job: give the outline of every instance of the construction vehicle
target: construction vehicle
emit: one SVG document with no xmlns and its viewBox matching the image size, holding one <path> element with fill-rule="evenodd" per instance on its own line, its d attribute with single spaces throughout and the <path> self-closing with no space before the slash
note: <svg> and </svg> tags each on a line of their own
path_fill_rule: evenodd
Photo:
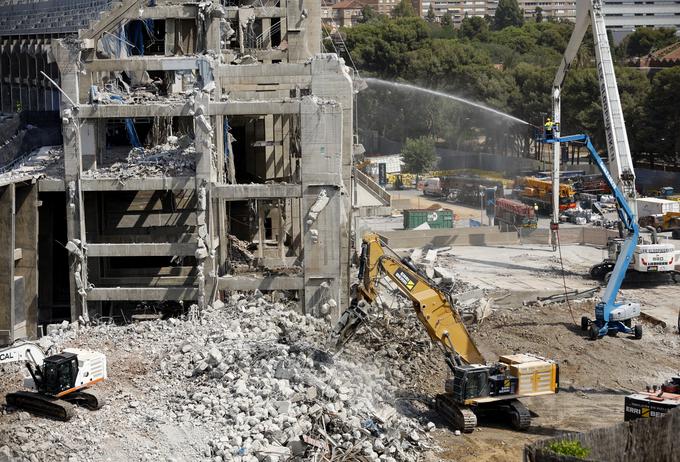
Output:
<svg viewBox="0 0 680 462">
<path fill-rule="evenodd" d="M 635 176 L 619 92 L 616 80 L 614 65 L 608 40 L 602 0 L 577 0 L 575 25 L 553 82 L 552 96 L 553 106 L 553 120 L 560 121 L 562 85 L 569 69 L 577 54 L 589 25 L 591 25 L 596 59 L 608 157 L 608 169 L 604 179 L 613 192 L 612 183 L 617 187 L 620 197 L 616 200 L 623 233 L 629 233 L 609 241 L 610 254 L 603 262 L 591 268 L 591 275 L 610 279 L 607 285 L 616 278 L 628 275 L 641 276 L 646 273 L 644 277 L 658 279 L 659 275 L 675 277 L 674 262 L 674 250 L 672 254 L 669 245 L 658 243 L 652 233 L 652 243 L 630 238 L 633 225 L 637 228 L 638 205 Z M 560 128 L 559 123 L 552 133 L 556 141 L 552 141 L 553 151 L 553 170 L 552 181 L 556 191 L 559 184 L 560 172 Z M 559 223 L 559 197 L 553 193 L 553 216 L 551 222 L 551 241 L 557 250 Z M 627 204 L 627 210 L 623 212 L 621 199 Z M 621 270 L 615 278 L 611 271 L 617 272 L 617 266 Z M 605 321 L 598 321 L 604 331 Z M 615 293 L 607 293 L 607 296 L 615 297 Z M 621 284 L 615 284 L 617 291 Z M 630 264 L 632 271 L 627 271 Z"/>
<path fill-rule="evenodd" d="M 488 179 L 479 177 L 455 175 L 456 176 L 449 176 L 433 177 L 426 180 L 423 190 L 424 195 L 443 199 L 454 202 L 477 206 L 480 204 L 480 191 L 490 188 L 496 188 L 494 194 L 495 198 L 502 198 L 504 195 L 504 187 L 502 181 L 493 179 Z"/>
<path fill-rule="evenodd" d="M 658 233 L 669 231 L 680 228 L 680 212 L 667 212 L 664 214 L 657 214 L 646 216 L 641 216 L 638 221 L 638 224 L 642 227 L 652 226 Z"/>
<path fill-rule="evenodd" d="M 647 387 L 646 391 L 632 394 L 625 397 L 624 414 L 624 420 L 627 421 L 643 418 L 659 417 L 680 405 L 680 376 L 675 376 L 658 388 L 655 384 L 652 388 Z"/>
<path fill-rule="evenodd" d="M 680 194 L 676 194 L 674 187 L 670 186 L 662 187 L 657 191 L 651 192 L 650 191 L 650 195 L 669 200 L 676 201 L 680 201 Z"/>
<path fill-rule="evenodd" d="M 616 300 L 619 290 L 634 257 L 639 260 L 650 259 L 644 262 L 646 267 L 649 271 L 652 264 L 657 264 L 657 259 L 665 259 L 658 261 L 658 265 L 666 264 L 668 258 L 674 258 L 674 246 L 670 257 L 667 253 L 655 254 L 656 248 L 650 249 L 638 245 L 639 227 L 623 193 L 615 182 L 603 161 L 595 149 L 587 135 L 571 135 L 573 136 L 544 138 L 540 141 L 548 144 L 555 143 L 571 143 L 584 145 L 590 154 L 593 161 L 605 179 L 615 198 L 622 232 L 628 233 L 621 240 L 616 258 L 611 269 L 607 268 L 607 284 L 601 300 L 596 304 L 595 312 L 596 316 L 595 321 L 583 316 L 581 320 L 581 326 L 583 330 L 588 330 L 590 338 L 594 340 L 606 334 L 613 335 L 619 332 L 631 334 L 637 339 L 642 338 L 642 326 L 638 324 L 631 328 L 632 319 L 640 315 L 640 306 L 638 302 Z M 596 267 L 604 271 L 603 264 L 599 264 L 591 269 L 591 275 Z M 636 250 L 645 252 L 636 254 Z"/>
<path fill-rule="evenodd" d="M 521 177 L 517 179 L 515 186 L 516 193 L 521 201 L 532 206 L 537 205 L 539 210 L 546 211 L 550 210 L 553 185 L 549 179 L 542 179 L 534 177 Z M 565 211 L 571 209 L 576 208 L 575 191 L 570 185 L 559 185 L 559 211 Z"/>
<path fill-rule="evenodd" d="M 444 354 L 451 376 L 445 383 L 445 393 L 437 395 L 435 402 L 438 410 L 452 425 L 464 432 L 472 432 L 477 423 L 477 414 L 502 414 L 509 417 L 514 428 L 521 430 L 529 428 L 531 416 L 527 408 L 520 402 L 519 398 L 557 393 L 559 385 L 559 367 L 555 362 L 531 354 L 518 354 L 501 356 L 497 362 L 487 363 L 469 334 L 448 292 L 442 289 L 414 265 L 410 259 L 385 254 L 385 246 L 377 234 L 369 233 L 363 237 L 359 267 L 359 283 L 354 285 L 352 299 L 349 307 L 341 316 L 333 332 L 336 348 L 342 347 L 369 318 L 368 306 L 376 301 L 379 295 L 380 280 L 385 277 L 392 281 L 402 294 L 412 302 L 417 317 L 432 340 Z"/>
<path fill-rule="evenodd" d="M 519 228 L 537 228 L 537 220 L 534 208 L 521 202 L 509 199 L 502 198 L 495 201 L 495 216 L 494 220 L 496 225 L 500 226 L 502 231 L 511 230 Z"/>
<path fill-rule="evenodd" d="M 610 191 L 601 175 L 597 174 L 598 175 L 582 175 L 574 179 L 573 187 L 578 194 L 586 193 L 587 194 L 609 194 Z"/>
<path fill-rule="evenodd" d="M 0 364 L 24 361 L 30 375 L 24 378 L 24 386 L 36 391 L 19 391 L 5 395 L 7 405 L 33 413 L 61 420 L 68 421 L 74 414 L 74 404 L 81 405 L 92 410 L 100 409 L 105 402 L 96 394 L 86 389 L 95 384 L 107 379 L 106 356 L 101 353 L 78 349 L 66 349 L 61 353 L 48 356 L 38 344 L 26 341 L 17 341 L 11 345 L 0 347 Z"/>
<path fill-rule="evenodd" d="M 654 236 L 651 244 L 639 243 L 635 248 L 624 279 L 629 282 L 633 281 L 637 282 L 654 281 L 670 277 L 674 282 L 679 277 L 675 269 L 675 248 L 673 244 L 659 244 Z M 607 257 L 601 262 L 592 266 L 588 272 L 593 279 L 601 280 L 608 284 L 611 277 L 612 272 L 619 257 L 625 237 L 608 238 L 607 245 Z M 652 237 L 657 232 L 651 227 Z"/>
</svg>

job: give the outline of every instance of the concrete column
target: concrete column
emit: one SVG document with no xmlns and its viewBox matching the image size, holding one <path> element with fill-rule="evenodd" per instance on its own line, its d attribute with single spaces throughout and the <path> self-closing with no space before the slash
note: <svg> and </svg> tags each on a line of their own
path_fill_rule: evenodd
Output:
<svg viewBox="0 0 680 462">
<path fill-rule="evenodd" d="M 15 337 L 37 338 L 38 308 L 38 186 L 36 182 L 28 185 L 17 186 L 15 193 L 15 265 L 14 272 L 15 288 L 14 325 L 16 330 Z"/>
<path fill-rule="evenodd" d="M 265 229 L 265 213 L 263 203 L 263 201 L 256 201 L 257 206 L 258 218 L 258 257 L 261 261 L 265 256 L 264 252 L 266 236 Z"/>
<path fill-rule="evenodd" d="M 264 132 L 263 136 L 265 144 L 264 151 L 264 161 L 265 169 L 264 180 L 271 180 L 278 177 L 278 173 L 276 168 L 278 159 L 275 156 L 275 149 L 273 145 L 275 140 L 274 128 L 274 115 L 269 114 L 264 117 L 264 127 L 263 125 Z"/>
<path fill-rule="evenodd" d="M 271 18 L 261 18 L 262 30 L 262 48 L 265 49 L 271 48 Z M 266 64 L 270 64 L 272 60 L 265 60 L 264 63 Z"/>
<path fill-rule="evenodd" d="M 208 23 L 207 25 L 206 42 L 206 49 L 216 51 L 214 52 L 219 52 L 221 48 L 221 30 L 220 21 L 221 17 L 215 13 L 219 13 L 217 9 L 213 11 L 213 16 L 207 19 Z"/>
<path fill-rule="evenodd" d="M 304 266 L 304 313 L 314 313 L 316 308 L 330 297 L 340 304 L 343 268 L 341 249 L 343 238 L 343 230 L 347 226 L 342 195 L 342 144 L 343 108 L 337 103 L 319 103 L 313 97 L 304 97 L 301 109 L 301 144 L 302 158 L 301 162 L 303 195 L 302 205 Z M 333 320 L 340 314 L 337 307 L 335 312 L 329 314 Z"/>
<path fill-rule="evenodd" d="M 173 56 L 175 52 L 176 34 L 175 19 L 168 18 L 165 22 L 165 56 Z"/>
<path fill-rule="evenodd" d="M 82 171 L 81 140 L 77 111 L 63 94 L 61 100 L 62 128 L 64 147 L 64 179 L 66 187 L 66 206 L 67 236 L 69 243 L 69 266 L 71 270 L 70 280 L 71 320 L 76 321 L 80 315 L 88 319 L 86 298 L 87 278 L 87 266 L 84 261 L 85 229 L 81 180 Z M 61 75 L 61 88 L 76 105 L 79 100 L 79 77 L 78 64 L 80 60 L 80 50 L 66 45 L 60 40 L 54 40 L 52 49 Z"/>
<path fill-rule="evenodd" d="M 282 177 L 288 179 L 292 177 L 292 162 L 290 156 L 291 126 L 290 121 L 292 116 L 288 115 L 283 115 L 279 117 L 279 124 L 278 135 L 280 138 L 281 145 L 280 149 L 281 163 Z"/>
<path fill-rule="evenodd" d="M 286 255 L 285 250 L 284 244 L 286 231 L 285 225 L 284 214 L 284 209 L 285 201 L 283 200 L 278 201 L 277 216 L 278 220 L 277 237 L 278 257 L 283 261 Z"/>
<path fill-rule="evenodd" d="M 15 188 L 14 183 L 0 188 L 0 344 L 8 344 L 13 341 L 14 321 L 14 239 L 15 234 L 14 219 Z"/>
<path fill-rule="evenodd" d="M 215 171 L 213 160 L 214 126 L 212 127 L 210 118 L 207 114 L 207 110 L 210 100 L 209 95 L 201 94 L 196 97 L 194 108 L 194 123 L 196 158 L 196 187 L 197 207 L 196 211 L 198 235 L 198 249 L 196 253 L 198 269 L 199 299 L 199 307 L 203 308 L 206 304 L 211 303 L 209 299 L 217 282 L 217 274 L 215 264 L 215 248 L 212 242 L 211 210 L 209 206 L 211 202 L 210 193 L 210 183 L 215 181 Z"/>
<path fill-rule="evenodd" d="M 341 224 L 341 236 L 340 244 L 342 249 L 340 253 L 342 277 L 343 281 L 342 292 L 338 305 L 344 307 L 349 299 L 351 278 L 349 273 L 351 245 L 350 238 L 352 184 L 351 173 L 353 162 L 354 131 L 353 126 L 353 105 L 354 101 L 353 82 L 346 68 L 335 54 L 325 54 L 312 60 L 312 94 L 324 98 L 332 99 L 340 104 L 342 112 L 342 157 L 341 164 L 343 191 L 343 220 Z"/>
</svg>

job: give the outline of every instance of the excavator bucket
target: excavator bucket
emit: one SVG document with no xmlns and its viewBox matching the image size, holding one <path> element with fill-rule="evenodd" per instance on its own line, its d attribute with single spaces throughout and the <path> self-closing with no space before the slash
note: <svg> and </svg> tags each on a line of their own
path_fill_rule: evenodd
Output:
<svg viewBox="0 0 680 462">
<path fill-rule="evenodd" d="M 368 321 L 368 315 L 363 309 L 362 304 L 353 301 L 350 305 L 341 315 L 334 329 L 333 329 L 331 341 L 335 351 L 339 351 L 355 334 L 361 325 Z"/>
</svg>

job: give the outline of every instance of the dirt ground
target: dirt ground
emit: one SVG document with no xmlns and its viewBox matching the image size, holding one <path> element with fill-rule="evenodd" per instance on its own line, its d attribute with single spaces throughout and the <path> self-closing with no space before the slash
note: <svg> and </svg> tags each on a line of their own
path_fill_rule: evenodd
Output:
<svg viewBox="0 0 680 462">
<path fill-rule="evenodd" d="M 565 305 L 541 307 L 528 307 L 498 312 L 472 333 L 487 360 L 512 352 L 527 352 L 539 354 L 559 362 L 561 392 L 555 396 L 537 397 L 523 400 L 535 416 L 528 432 L 517 432 L 496 423 L 482 420 L 477 430 L 469 435 L 456 436 L 450 431 L 443 429 L 436 431 L 436 440 L 443 447 L 442 460 L 468 462 L 521 460 L 524 446 L 532 441 L 570 431 L 586 431 L 593 428 L 615 424 L 623 421 L 624 396 L 630 391 L 644 389 L 645 385 L 659 384 L 680 370 L 680 359 L 677 354 L 680 339 L 677 332 L 643 323 L 644 333 L 642 340 L 635 340 L 624 335 L 604 338 L 591 342 L 574 322 L 569 308 Z M 592 303 L 572 307 L 573 317 L 578 321 L 582 315 L 592 315 Z M 439 377 L 428 382 L 424 387 L 429 388 L 442 381 Z"/>
</svg>

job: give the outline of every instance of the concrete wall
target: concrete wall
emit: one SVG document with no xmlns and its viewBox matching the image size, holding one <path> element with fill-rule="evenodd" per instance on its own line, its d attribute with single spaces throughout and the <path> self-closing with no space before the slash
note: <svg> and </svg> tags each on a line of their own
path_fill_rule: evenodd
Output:
<svg viewBox="0 0 680 462">
<path fill-rule="evenodd" d="M 560 228 L 559 233 L 561 244 L 572 244 L 605 246 L 609 237 L 618 237 L 618 232 L 614 230 L 610 230 L 602 228 Z M 524 244 L 548 244 L 550 231 L 547 229 L 521 229 L 521 242 Z"/>
<path fill-rule="evenodd" d="M 494 228 L 455 228 L 448 230 L 437 229 L 433 230 L 406 230 L 386 231 L 378 233 L 387 241 L 388 245 L 393 248 L 411 248 L 422 247 L 429 244 L 435 247 L 442 247 L 454 245 L 477 246 L 508 245 L 519 244 L 519 239 L 517 233 L 513 232 L 501 232 Z"/>
<path fill-rule="evenodd" d="M 378 232 L 381 236 L 387 240 L 388 245 L 394 248 L 410 248 L 421 247 L 429 244 L 435 247 L 442 247 L 451 245 L 482 246 L 527 244 L 548 244 L 550 230 L 546 229 L 522 229 L 520 238 L 516 232 L 502 232 L 493 227 L 482 227 L 480 228 L 456 228 L 448 230 L 437 229 L 425 230 L 399 230 Z M 561 228 L 560 233 L 561 244 L 571 244 L 605 246 L 608 238 L 618 236 L 618 232 L 601 228 Z"/>
</svg>

